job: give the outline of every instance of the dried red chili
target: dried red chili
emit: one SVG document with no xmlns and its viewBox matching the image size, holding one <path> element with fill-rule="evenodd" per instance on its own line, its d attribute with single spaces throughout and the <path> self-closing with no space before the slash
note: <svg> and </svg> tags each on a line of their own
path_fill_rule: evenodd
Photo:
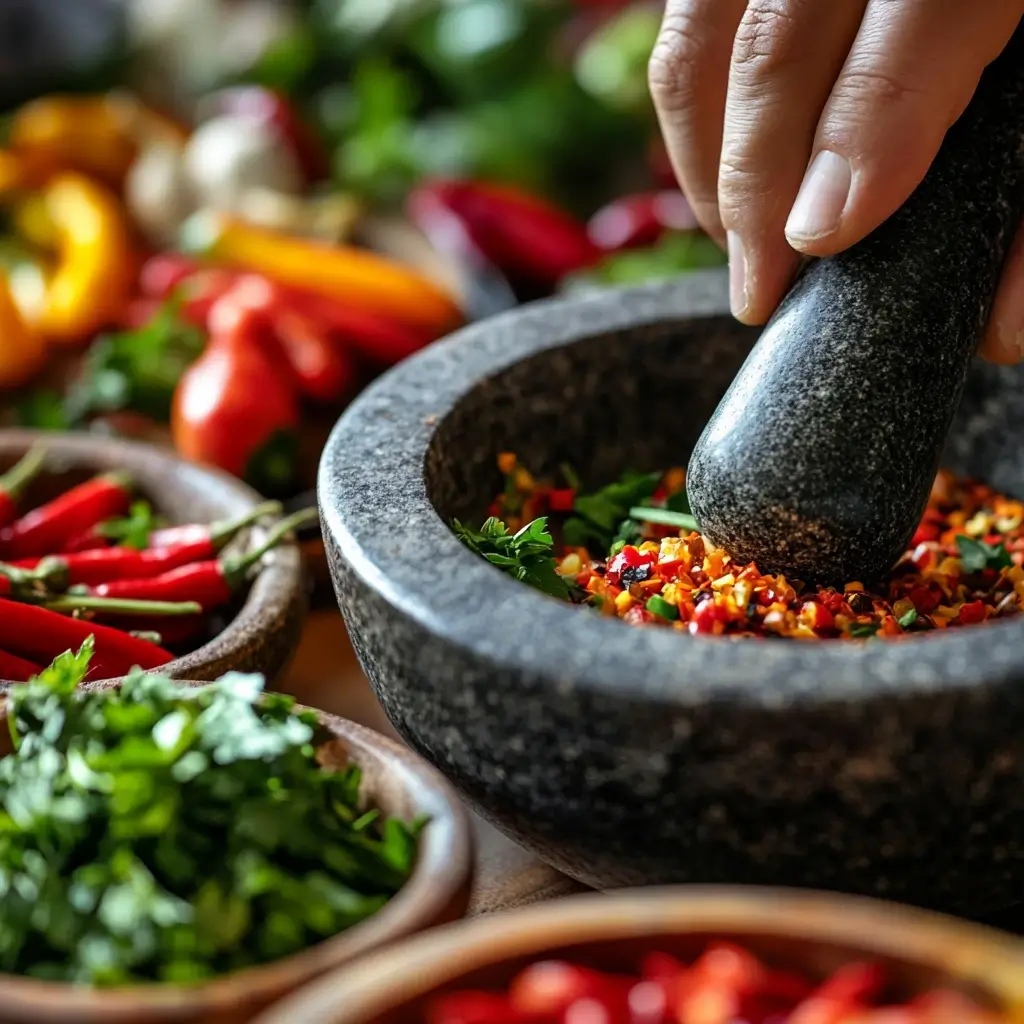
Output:
<svg viewBox="0 0 1024 1024">
<path fill-rule="evenodd" d="M 565 537 L 576 539 L 552 550 L 556 570 L 567 583 L 570 598 L 634 625 L 651 624 L 706 635 L 863 639 L 970 626 L 1024 611 L 1024 502 L 999 494 L 986 485 L 940 473 L 912 543 L 889 576 L 869 590 L 861 581 L 850 581 L 840 588 L 810 586 L 736 562 L 699 533 L 685 503 L 685 476 L 681 469 L 668 470 L 659 481 L 634 474 L 592 496 L 537 480 L 507 451 L 497 461 L 507 483 L 491 511 L 514 533 L 537 515 L 559 514 Z M 633 508 L 615 505 L 639 483 L 645 496 Z"/>
</svg>

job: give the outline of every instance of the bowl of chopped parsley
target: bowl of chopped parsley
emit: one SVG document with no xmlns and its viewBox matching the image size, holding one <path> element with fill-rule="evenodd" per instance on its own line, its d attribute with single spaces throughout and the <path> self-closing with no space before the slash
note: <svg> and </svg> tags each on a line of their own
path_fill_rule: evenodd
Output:
<svg viewBox="0 0 1024 1024">
<path fill-rule="evenodd" d="M 138 671 L 118 684 L 83 684 L 93 647 L 88 641 L 79 652 L 63 655 L 31 682 L 13 687 L 4 698 L 9 731 L 0 758 L 0 996 L 4 1021 L 115 1022 L 242 1021 L 288 991 L 376 946 L 461 915 L 468 897 L 472 845 L 466 816 L 441 776 L 399 745 L 353 723 L 295 705 L 291 697 L 263 691 L 262 676 L 230 672 L 212 684 L 189 684 Z"/>
<path fill-rule="evenodd" d="M 686 882 L 794 885 L 875 895 L 980 916 L 1017 901 L 1024 859 L 1018 808 L 1024 798 L 1024 617 L 1018 614 L 1018 507 L 1024 487 L 1024 369 L 975 365 L 942 463 L 952 482 L 972 478 L 988 490 L 941 495 L 891 590 L 868 581 L 778 581 L 702 548 L 671 467 L 685 467 L 695 442 L 759 334 L 729 317 L 725 275 L 708 271 L 668 284 L 533 305 L 467 328 L 387 374 L 339 420 L 320 467 L 320 500 L 337 597 L 367 672 L 396 728 L 506 831 L 564 871 L 595 887 Z M 856 435 L 857 409 L 835 410 Z"/>
</svg>

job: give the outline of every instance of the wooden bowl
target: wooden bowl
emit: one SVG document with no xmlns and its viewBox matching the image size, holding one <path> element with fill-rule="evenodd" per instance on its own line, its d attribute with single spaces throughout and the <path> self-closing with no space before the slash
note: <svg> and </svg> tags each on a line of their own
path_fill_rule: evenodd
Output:
<svg viewBox="0 0 1024 1024">
<path fill-rule="evenodd" d="M 139 490 L 168 519 L 176 523 L 198 522 L 205 523 L 242 516 L 261 500 L 255 491 L 236 479 L 217 470 L 193 465 L 148 445 L 88 435 L 73 435 L 0 429 L 0 469 L 6 470 L 36 442 L 45 444 L 49 453 L 47 470 L 26 494 L 26 507 L 49 500 L 66 487 L 95 474 L 121 468 L 131 474 Z M 272 681 L 287 663 L 298 645 L 309 601 L 300 554 L 295 544 L 284 544 L 266 556 L 261 572 L 224 630 L 202 646 L 178 658 L 160 670 L 175 678 L 212 680 L 230 670 L 259 671 Z M 261 530 L 251 531 L 255 538 Z"/>
<path fill-rule="evenodd" d="M 996 1006 L 1024 1010 L 1024 944 L 1003 934 L 897 905 L 820 893 L 736 887 L 682 887 L 623 891 L 618 894 L 573 897 L 519 911 L 482 918 L 424 935 L 319 980 L 261 1014 L 252 1024 L 415 1024 L 431 995 L 463 988 L 501 988 L 531 960 L 554 956 L 605 969 L 633 968 L 645 952 L 660 950 L 693 959 L 712 938 L 731 939 L 743 944 L 770 964 L 821 978 L 843 963 L 864 959 L 882 962 L 899 993 L 908 997 L 937 986 L 954 986 Z"/>
<path fill-rule="evenodd" d="M 403 888 L 378 913 L 341 934 L 277 962 L 247 969 L 192 987 L 154 984 L 115 989 L 91 989 L 0 974 L 0 1020 L 5 1024 L 217 1024 L 242 1024 L 262 1009 L 302 985 L 368 951 L 462 916 L 468 904 L 473 864 L 473 837 L 467 813 L 442 776 L 404 746 L 350 721 L 317 711 L 320 721 L 333 737 L 320 749 L 327 765 L 358 764 L 364 772 L 362 794 L 368 803 L 405 820 L 429 816 L 412 875 Z M 0 757 L 11 751 L 7 729 L 0 730 Z"/>
</svg>

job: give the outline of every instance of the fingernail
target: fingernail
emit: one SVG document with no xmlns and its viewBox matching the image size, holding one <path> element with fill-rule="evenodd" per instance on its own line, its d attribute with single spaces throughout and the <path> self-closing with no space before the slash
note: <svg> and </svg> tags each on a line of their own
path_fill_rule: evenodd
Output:
<svg viewBox="0 0 1024 1024">
<path fill-rule="evenodd" d="M 730 293 L 730 303 L 733 315 L 740 318 L 745 312 L 749 304 L 748 293 L 748 270 L 745 252 L 742 241 L 736 232 L 728 231 L 727 236 L 727 247 L 729 263 Z"/>
<path fill-rule="evenodd" d="M 838 229 L 849 196 L 852 180 L 852 172 L 849 162 L 841 156 L 829 150 L 821 150 L 813 160 L 808 168 L 786 224 L 786 236 L 791 242 L 811 241 L 834 233 Z"/>
</svg>

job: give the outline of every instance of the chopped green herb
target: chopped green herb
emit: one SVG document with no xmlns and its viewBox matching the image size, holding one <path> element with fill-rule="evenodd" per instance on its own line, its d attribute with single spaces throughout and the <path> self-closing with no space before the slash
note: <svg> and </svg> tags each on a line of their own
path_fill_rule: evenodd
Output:
<svg viewBox="0 0 1024 1024">
<path fill-rule="evenodd" d="M 646 610 L 659 617 L 666 620 L 671 621 L 678 619 L 678 609 L 659 595 L 652 595 L 648 600 L 646 604 Z"/>
<path fill-rule="evenodd" d="M 632 539 L 619 536 L 620 527 L 628 516 L 630 507 L 650 497 L 658 486 L 660 474 L 625 473 L 619 480 L 592 494 L 577 496 L 574 502 L 574 515 L 564 523 L 563 536 L 566 545 L 574 547 L 586 547 L 596 550 L 605 550 L 617 539 Z"/>
<path fill-rule="evenodd" d="M 0 972 L 106 987 L 147 981 L 192 982 L 284 957 L 347 929 L 380 909 L 409 878 L 421 825 L 369 816 L 359 797 L 359 767 L 322 767 L 318 759 L 319 725 L 315 713 L 296 710 L 291 697 L 262 693 L 263 677 L 234 673 L 198 689 L 139 672 L 128 677 L 119 691 L 75 692 L 88 668 L 91 648 L 64 655 L 32 682 L 11 689 L 9 709 L 14 752 L 0 762 Z"/>
<path fill-rule="evenodd" d="M 1013 565 L 1012 559 L 1003 542 L 992 546 L 964 535 L 956 535 L 956 541 L 963 569 L 966 573 L 980 572 L 986 569 L 992 569 L 996 570 Z"/>
<path fill-rule="evenodd" d="M 523 526 L 515 535 L 509 533 L 504 523 L 494 517 L 489 517 L 478 532 L 454 519 L 452 528 L 457 537 L 470 549 L 510 575 L 549 595 L 562 598 L 569 597 L 570 585 L 556 571 L 556 561 L 553 554 L 553 539 L 547 528 L 547 517 L 540 517 Z"/>
<path fill-rule="evenodd" d="M 163 422 L 169 417 L 173 393 L 183 373 L 202 353 L 205 342 L 203 333 L 180 317 L 179 302 L 171 300 L 156 315 L 150 323 L 138 330 L 105 336 L 93 343 L 84 359 L 81 373 L 69 390 L 65 402 L 65 414 L 70 424 L 79 424 L 94 415 L 131 410 Z"/>
<path fill-rule="evenodd" d="M 898 619 L 898 624 L 905 629 L 912 625 L 917 621 L 918 613 L 915 608 L 911 608 Z"/>
<path fill-rule="evenodd" d="M 634 507 L 629 510 L 629 515 L 633 519 L 665 526 L 676 527 L 681 530 L 694 531 L 699 529 L 696 519 L 691 514 L 673 511 L 666 508 L 642 507 Z"/>
<path fill-rule="evenodd" d="M 875 636 L 881 628 L 881 624 L 878 622 L 854 622 L 848 628 L 847 632 L 850 637 L 857 638 L 869 638 Z"/>
</svg>

